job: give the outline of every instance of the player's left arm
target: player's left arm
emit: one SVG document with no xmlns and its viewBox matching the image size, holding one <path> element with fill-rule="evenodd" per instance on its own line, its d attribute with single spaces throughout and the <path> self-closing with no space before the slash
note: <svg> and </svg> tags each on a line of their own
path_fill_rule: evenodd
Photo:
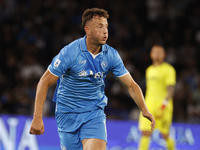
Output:
<svg viewBox="0 0 200 150">
<path fill-rule="evenodd" d="M 167 92 L 164 100 L 163 101 L 163 105 L 162 103 L 161 109 L 164 109 L 168 103 L 169 99 L 173 98 L 175 89 L 176 79 L 176 73 L 174 68 L 169 68 L 166 74 L 166 78 L 165 80 Z"/>
<path fill-rule="evenodd" d="M 167 87 L 167 93 L 164 100 L 163 101 L 161 108 L 163 111 L 164 109 L 168 103 L 169 99 L 173 98 L 174 94 L 175 86 L 174 85 L 170 85 L 168 86 Z"/>
<path fill-rule="evenodd" d="M 130 74 L 130 73 L 127 74 L 123 76 L 119 77 L 118 76 L 119 81 L 123 84 L 128 91 L 130 95 L 135 102 L 138 106 L 142 112 L 142 115 L 147 118 L 147 119 L 151 121 L 151 129 L 153 130 L 155 126 L 155 120 L 153 116 L 148 110 L 146 106 L 146 105 L 142 91 L 138 84 L 134 81 Z"/>
<path fill-rule="evenodd" d="M 167 94 L 165 99 L 168 101 L 169 99 L 173 98 L 174 94 L 175 86 L 174 85 L 171 85 L 167 86 Z"/>
</svg>

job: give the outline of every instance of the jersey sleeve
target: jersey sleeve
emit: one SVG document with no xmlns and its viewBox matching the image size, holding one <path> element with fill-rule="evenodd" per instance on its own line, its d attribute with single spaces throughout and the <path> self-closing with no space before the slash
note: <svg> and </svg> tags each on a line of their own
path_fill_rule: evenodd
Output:
<svg viewBox="0 0 200 150">
<path fill-rule="evenodd" d="M 167 70 L 166 73 L 166 77 L 165 82 L 167 86 L 174 85 L 176 84 L 176 74 L 175 69 L 171 66 L 167 69 L 165 70 Z"/>
<path fill-rule="evenodd" d="M 68 69 L 71 62 L 71 59 L 69 55 L 69 49 L 67 47 L 67 46 L 65 47 L 61 50 L 59 54 L 54 57 L 51 63 L 48 67 L 48 70 L 54 75 L 59 77 L 63 75 Z"/>
<path fill-rule="evenodd" d="M 115 77 L 115 78 L 120 77 L 128 73 L 128 71 L 125 67 L 121 58 L 118 52 L 116 51 L 114 51 L 114 57 L 111 58 L 113 58 L 112 61 L 113 59 L 112 63 L 111 67 L 112 65 L 112 69 L 111 70 Z"/>
</svg>

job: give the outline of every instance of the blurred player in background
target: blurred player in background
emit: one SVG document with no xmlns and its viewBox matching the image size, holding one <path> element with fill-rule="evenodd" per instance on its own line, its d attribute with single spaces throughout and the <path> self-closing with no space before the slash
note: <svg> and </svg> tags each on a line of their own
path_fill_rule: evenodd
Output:
<svg viewBox="0 0 200 150">
<path fill-rule="evenodd" d="M 173 100 L 174 90 L 176 82 L 176 74 L 175 69 L 171 65 L 166 62 L 164 62 L 165 56 L 165 51 L 163 47 L 159 45 L 154 45 L 156 46 L 153 46 L 150 53 L 150 57 L 152 61 L 152 65 L 147 68 L 146 73 L 146 92 L 145 99 L 147 106 L 147 107 L 154 117 L 155 117 L 156 123 L 155 129 L 156 127 L 160 132 L 162 136 L 166 141 L 167 148 L 170 150 L 174 150 L 175 148 L 174 140 L 169 137 L 169 133 L 172 122 L 173 110 Z M 139 150 L 148 150 L 150 144 L 150 140 L 152 133 L 152 131 L 148 129 L 149 124 L 148 120 L 140 115 L 139 120 L 139 128 L 142 133 L 141 140 L 140 138 Z"/>
<path fill-rule="evenodd" d="M 129 93 L 141 110 L 144 117 L 148 118 L 151 122 L 148 128 L 152 130 L 155 125 L 154 117 L 150 114 L 147 108 L 140 88 L 132 78 L 130 74 L 125 67 L 117 51 L 113 48 L 106 44 L 108 37 L 108 24 L 107 20 L 109 16 L 105 10 L 96 8 L 88 9 L 83 13 L 82 20 L 82 24 L 86 33 L 86 36 L 74 41 L 63 48 L 57 56 L 53 60 L 44 74 L 41 78 L 38 84 L 36 94 L 34 114 L 30 130 L 30 134 L 40 135 L 44 133 L 44 126 L 42 117 L 44 104 L 46 97 L 48 88 L 57 81 L 57 86 L 54 97 L 56 104 L 55 116 L 62 150 L 105 150 L 106 148 L 107 137 L 106 124 L 106 117 L 104 113 L 104 108 L 107 104 L 107 98 L 104 92 L 105 85 L 104 81 L 106 76 L 111 71 L 117 79 L 125 86 Z"/>
</svg>

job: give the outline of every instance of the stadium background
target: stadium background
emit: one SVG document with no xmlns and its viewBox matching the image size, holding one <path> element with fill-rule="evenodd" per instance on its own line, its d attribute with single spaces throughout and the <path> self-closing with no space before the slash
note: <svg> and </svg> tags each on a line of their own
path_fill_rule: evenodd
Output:
<svg viewBox="0 0 200 150">
<path fill-rule="evenodd" d="M 200 76 L 199 72 L 200 64 L 200 0 L 95 0 L 80 0 L 76 1 L 72 0 L 0 0 L 0 115 L 10 114 L 31 116 L 33 112 L 35 89 L 38 81 L 41 76 L 54 56 L 58 53 L 61 48 L 75 39 L 84 36 L 84 31 L 81 25 L 81 16 L 84 10 L 88 8 L 95 7 L 103 8 L 107 10 L 110 16 L 109 21 L 109 38 L 107 43 L 117 49 L 121 56 L 125 65 L 132 75 L 135 80 L 141 87 L 145 95 L 145 70 L 151 63 L 149 56 L 150 47 L 154 44 L 161 44 L 165 46 L 167 54 L 166 61 L 173 65 L 177 72 L 177 82 L 174 99 L 174 112 L 173 123 L 196 124 L 200 124 Z M 105 110 L 108 120 L 137 121 L 139 112 L 138 108 L 130 98 L 127 92 L 118 81 L 114 79 L 113 74 L 108 74 L 106 81 L 106 94 L 109 99 L 108 105 Z M 44 111 L 45 116 L 54 116 L 54 105 L 52 98 L 55 85 L 49 89 Z"/>
</svg>

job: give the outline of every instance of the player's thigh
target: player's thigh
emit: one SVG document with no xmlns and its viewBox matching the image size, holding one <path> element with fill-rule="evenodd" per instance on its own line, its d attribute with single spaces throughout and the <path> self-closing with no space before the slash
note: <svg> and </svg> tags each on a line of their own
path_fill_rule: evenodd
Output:
<svg viewBox="0 0 200 150">
<path fill-rule="evenodd" d="M 170 128 L 172 124 L 172 118 L 173 114 L 172 111 L 166 111 L 166 113 L 164 115 L 159 121 L 157 125 L 158 128 L 162 134 L 167 135 L 169 134 Z"/>
<path fill-rule="evenodd" d="M 81 123 L 77 124 L 76 121 L 76 119 L 78 115 L 75 113 L 64 113 L 56 111 L 55 115 L 58 131 L 59 136 L 60 140 L 60 143 L 62 150 L 80 150 L 82 149 L 82 145 L 81 141 L 79 137 L 79 128 L 81 125 Z"/>
<path fill-rule="evenodd" d="M 91 112 L 90 116 L 94 116 L 96 117 L 92 118 L 84 123 L 81 127 L 80 130 L 79 136 L 82 142 L 83 139 L 90 139 L 92 138 L 99 139 L 103 140 L 107 142 L 107 136 L 106 121 L 106 117 L 104 113 L 102 113 L 100 112 L 104 110 L 96 110 L 98 111 Z"/>
<path fill-rule="evenodd" d="M 58 131 L 59 136 L 60 140 L 60 145 L 62 150 L 81 150 L 82 148 L 81 140 L 80 139 L 78 133 L 73 133 Z"/>
<path fill-rule="evenodd" d="M 98 139 L 92 138 L 90 139 L 84 139 L 82 140 L 83 150 L 106 150 L 106 141 L 105 141 L 101 139 Z"/>
</svg>

